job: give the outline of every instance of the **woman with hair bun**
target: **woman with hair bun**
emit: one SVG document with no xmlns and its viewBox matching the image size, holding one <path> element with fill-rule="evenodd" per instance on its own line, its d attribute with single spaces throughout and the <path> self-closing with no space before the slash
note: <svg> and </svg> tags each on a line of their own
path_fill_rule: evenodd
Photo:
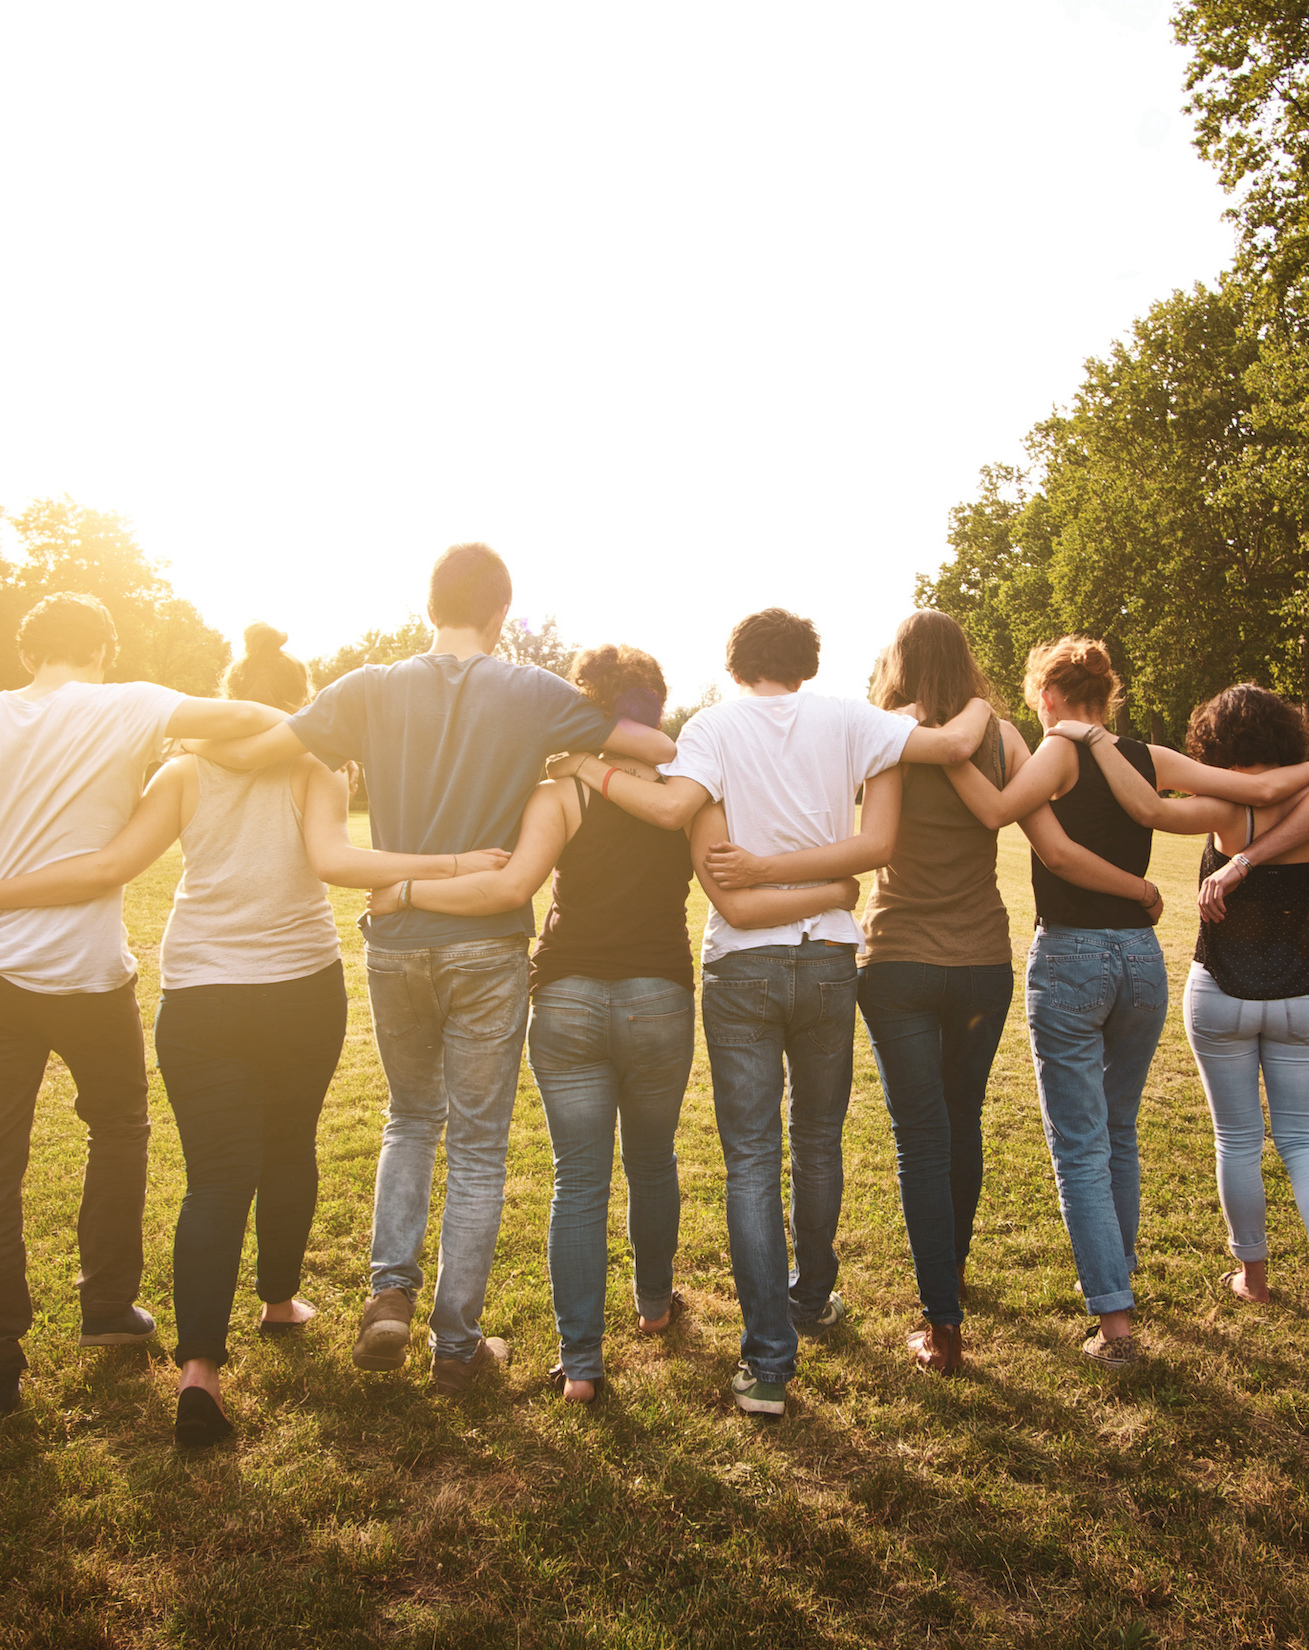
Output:
<svg viewBox="0 0 1309 1650">
<path fill-rule="evenodd" d="M 1256 837 L 1279 825 L 1297 807 L 1299 787 L 1309 782 L 1309 740 L 1303 711 L 1251 682 L 1230 687 L 1193 711 L 1186 742 L 1192 763 L 1170 765 L 1170 787 L 1203 793 L 1183 798 L 1161 798 L 1140 776 L 1107 733 L 1069 721 L 1050 730 L 1087 743 L 1120 804 L 1142 825 L 1181 834 L 1210 833 L 1199 865 L 1202 885 L 1211 878 L 1229 882 L 1224 920 L 1202 920 L 1184 996 L 1184 1022 L 1209 1105 L 1215 1133 L 1217 1182 L 1232 1254 L 1239 1264 L 1221 1278 L 1241 1301 L 1268 1302 L 1266 1207 L 1261 1165 L 1265 1124 L 1258 1083 L 1262 1067 L 1272 1136 L 1287 1172 L 1302 1219 L 1309 1223 L 1309 836 L 1304 833 L 1255 867 L 1245 855 Z M 1249 777 L 1246 805 L 1214 796 L 1216 769 Z"/>
<path fill-rule="evenodd" d="M 959 793 L 984 823 L 1002 826 L 1048 799 L 1067 835 L 1142 880 L 1139 902 L 1078 890 L 1032 858 L 1038 925 L 1026 972 L 1028 1021 L 1045 1132 L 1087 1311 L 1099 1317 L 1099 1331 L 1084 1344 L 1084 1354 L 1108 1368 L 1126 1367 L 1142 1355 L 1131 1333 L 1132 1288 L 1140 1200 L 1137 1119 L 1140 1097 L 1167 1010 L 1167 980 L 1162 955 L 1151 927 L 1162 907 L 1156 887 L 1146 880 L 1152 833 L 1119 805 L 1088 745 L 1048 737 L 1011 785 L 1000 794 L 973 768 L 950 770 Z M 1089 740 L 1110 739 L 1107 725 L 1123 694 L 1104 643 L 1084 636 L 1066 636 L 1030 651 L 1023 693 L 1048 733 L 1058 722 L 1078 723 Z M 1169 749 L 1119 737 L 1116 748 L 1149 788 L 1193 789 L 1202 772 L 1211 791 L 1241 802 L 1275 782 L 1208 769 Z"/>
<path fill-rule="evenodd" d="M 453 856 L 383 855 L 349 843 L 347 781 L 307 755 L 250 773 L 237 773 L 193 753 L 167 761 L 153 778 L 133 819 L 105 849 L 0 882 L 0 908 L 79 903 L 134 878 L 180 836 L 184 868 L 160 948 L 162 991 L 155 1028 L 156 1053 L 183 1147 L 188 1176 L 174 1246 L 174 1301 L 180 1340 L 174 1355 L 181 1371 L 176 1427 L 179 1446 L 213 1445 L 233 1432 L 221 1405 L 220 1379 L 247 1215 L 255 1202 L 261 1335 L 296 1332 L 314 1315 L 314 1307 L 295 1297 L 317 1195 L 316 1123 L 344 1041 L 347 1005 L 335 920 L 321 879 L 362 888 L 398 875 L 455 875 Z M 263 623 L 245 630 L 245 652 L 224 675 L 223 692 L 292 713 L 312 697 L 306 666 L 283 650 L 286 635 Z M 459 855 L 459 872 L 503 865 L 507 854 Z"/>
<path fill-rule="evenodd" d="M 517 848 L 504 872 L 373 891 L 369 911 L 386 914 L 404 904 L 456 914 L 481 914 L 522 906 L 556 866 L 550 904 L 532 960 L 528 1057 L 540 1091 L 553 1149 L 555 1178 L 547 1253 L 561 1356 L 551 1381 L 568 1402 L 590 1403 L 603 1384 L 608 1212 L 616 1121 L 628 1187 L 628 1233 L 633 1253 L 636 1328 L 644 1336 L 666 1332 L 683 1306 L 673 1284 L 681 1204 L 674 1139 L 694 1048 L 693 968 L 684 910 L 693 866 L 686 832 L 649 824 L 618 807 L 605 794 L 615 770 L 654 782 L 658 773 L 631 758 L 602 756 L 607 771 L 594 792 L 578 777 L 545 780 L 527 803 Z M 608 715 L 658 727 L 667 693 L 657 661 L 636 649 L 609 645 L 578 653 L 569 679 Z M 792 891 L 761 891 L 721 896 L 737 903 L 737 926 L 764 926 L 856 902 L 858 885 L 851 880 Z M 720 807 L 713 830 L 727 834 Z"/>
</svg>

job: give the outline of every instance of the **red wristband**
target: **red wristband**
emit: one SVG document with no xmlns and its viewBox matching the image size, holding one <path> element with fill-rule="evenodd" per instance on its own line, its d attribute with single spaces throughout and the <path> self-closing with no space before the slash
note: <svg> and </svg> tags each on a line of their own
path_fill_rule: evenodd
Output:
<svg viewBox="0 0 1309 1650">
<path fill-rule="evenodd" d="M 607 800 L 609 784 L 612 777 L 615 773 L 619 771 L 616 767 L 610 767 L 606 772 L 602 784 L 602 797 Z"/>
</svg>

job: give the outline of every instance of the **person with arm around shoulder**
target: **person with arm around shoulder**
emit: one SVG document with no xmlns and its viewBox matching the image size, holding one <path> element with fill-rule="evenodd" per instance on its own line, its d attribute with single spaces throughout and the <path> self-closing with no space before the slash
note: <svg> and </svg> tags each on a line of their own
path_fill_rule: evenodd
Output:
<svg viewBox="0 0 1309 1650">
<path fill-rule="evenodd" d="M 114 884 L 64 909 L 0 910 L 0 1414 L 16 1407 L 25 1359 L 21 1342 L 33 1322 L 22 1234 L 22 1186 L 37 1098 L 51 1051 L 63 1058 L 76 1086 L 76 1110 L 88 1129 L 88 1150 L 78 1227 L 83 1347 L 145 1341 L 156 1328 L 149 1313 L 135 1305 L 143 1266 L 141 1233 L 149 1128 L 143 1034 L 135 996 L 136 966 L 123 929 L 121 887 Z M 148 765 L 159 761 L 169 736 L 251 736 L 281 721 L 281 713 L 251 703 L 195 698 L 150 682 L 106 683 L 118 645 L 109 611 L 92 596 L 62 592 L 42 599 L 26 614 L 18 630 L 18 655 L 33 680 L 24 688 L 0 694 L 0 763 L 6 779 L 0 810 L 0 877 L 18 876 L 105 846 L 132 816 Z"/>
<path fill-rule="evenodd" d="M 1208 834 L 1200 865 L 1202 919 L 1184 996 L 1184 1024 L 1207 1097 L 1215 1134 L 1217 1182 L 1231 1253 L 1238 1265 L 1220 1279 L 1241 1301 L 1268 1302 L 1266 1205 L 1261 1165 L 1265 1134 L 1259 1077 L 1262 1069 L 1272 1139 L 1287 1172 L 1302 1220 L 1309 1222 L 1309 813 L 1298 790 L 1262 805 L 1257 801 L 1303 783 L 1309 751 L 1304 711 L 1251 682 L 1231 686 L 1194 711 L 1187 731 L 1187 758 L 1173 752 L 1164 783 L 1198 793 L 1184 797 L 1159 797 L 1122 756 L 1110 734 L 1069 721 L 1053 730 L 1086 741 L 1123 806 L 1155 827 L 1183 834 Z M 1222 906 L 1206 912 L 1204 891 L 1220 894 Z"/>
</svg>

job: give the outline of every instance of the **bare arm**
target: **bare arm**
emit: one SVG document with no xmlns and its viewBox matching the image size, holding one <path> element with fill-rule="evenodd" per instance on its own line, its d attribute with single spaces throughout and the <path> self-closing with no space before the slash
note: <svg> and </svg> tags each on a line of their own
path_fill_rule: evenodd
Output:
<svg viewBox="0 0 1309 1650">
<path fill-rule="evenodd" d="M 661 763 L 672 761 L 676 753 L 676 744 L 661 731 L 630 719 L 620 719 L 606 742 L 606 750 L 615 753 L 635 757 L 654 767 Z"/>
<path fill-rule="evenodd" d="M 194 753 L 227 768 L 239 771 L 251 771 L 307 754 L 305 747 L 284 720 L 276 726 L 247 738 L 208 740 L 194 747 Z"/>
<path fill-rule="evenodd" d="M 155 776 L 131 819 L 104 849 L 59 861 L 35 871 L 0 881 L 0 909 L 76 904 L 94 900 L 132 880 L 157 859 L 178 836 L 181 826 L 181 787 L 180 763 L 167 763 Z"/>
<path fill-rule="evenodd" d="M 1067 836 L 1050 806 L 1046 805 L 1019 821 L 1021 828 L 1042 861 L 1056 875 L 1078 887 L 1127 899 L 1140 904 L 1151 925 L 1157 923 L 1163 912 L 1163 902 L 1157 886 L 1146 879 L 1118 868 Z"/>
<path fill-rule="evenodd" d="M 456 915 L 489 915 L 517 909 L 526 903 L 546 880 L 571 834 L 560 785 L 547 781 L 535 789 L 524 811 L 518 844 L 504 869 L 442 880 L 415 880 L 410 887 L 410 903 L 414 908 Z M 374 889 L 369 900 L 369 914 L 386 915 L 399 910 L 400 885 Z"/>
<path fill-rule="evenodd" d="M 830 845 L 757 857 L 727 840 L 711 843 L 705 857 L 705 866 L 721 888 L 740 889 L 769 884 L 786 884 L 844 878 L 880 867 L 890 859 L 899 830 L 902 780 L 898 766 L 865 781 L 859 834 Z"/>
<path fill-rule="evenodd" d="M 187 697 L 178 704 L 166 727 L 167 735 L 174 738 L 242 739 L 277 727 L 287 719 L 287 712 L 263 704 L 250 701 Z"/>
<path fill-rule="evenodd" d="M 982 824 L 994 830 L 1024 818 L 1076 783 L 1077 771 L 1077 754 L 1066 741 L 1045 739 L 1035 754 L 1023 762 L 1001 792 L 970 761 L 947 767 L 946 773 L 961 798 Z M 1006 743 L 1007 755 L 1011 747 Z"/>
<path fill-rule="evenodd" d="M 1113 735 L 1095 725 L 1067 721 L 1057 724 L 1049 736 L 1088 744 L 1114 795 L 1125 811 L 1139 824 L 1177 834 L 1201 834 L 1222 827 L 1230 821 L 1230 803 L 1220 799 L 1214 787 L 1206 787 L 1203 794 L 1180 799 L 1160 797 L 1155 787 L 1122 754 Z M 1150 746 L 1158 783 L 1169 788 L 1195 789 L 1191 770 L 1197 770 L 1200 776 L 1227 774 L 1228 770 L 1205 767 L 1163 747 Z M 1184 767 L 1179 769 L 1169 758 L 1177 758 Z"/>
<path fill-rule="evenodd" d="M 1166 746 L 1149 745 L 1159 787 L 1245 806 L 1268 807 L 1289 799 L 1309 785 L 1309 763 L 1294 764 L 1254 774 L 1202 764 Z M 1180 834 L 1196 834 L 1216 827 L 1208 822 L 1185 825 L 1142 819 L 1119 793 L 1112 771 L 1121 761 L 1139 782 L 1131 790 L 1139 798 L 1139 787 L 1152 788 L 1116 750 L 1116 740 L 1106 731 L 1097 737 L 1094 725 L 1065 719 L 1050 730 L 1052 734 L 1077 742 L 1088 741 L 1121 805 L 1140 822 Z M 1179 814 L 1173 817 L 1183 819 L 1191 816 Z M 1167 805 L 1170 799 L 1155 799 Z"/>
<path fill-rule="evenodd" d="M 779 926 L 841 908 L 853 911 L 858 899 L 858 883 L 850 877 L 800 889 L 724 889 L 706 867 L 705 860 L 711 843 L 722 839 L 726 832 L 726 818 L 721 803 L 710 803 L 701 810 L 692 823 L 690 837 L 692 860 L 699 882 L 720 916 L 733 927 L 742 930 Z"/>
<path fill-rule="evenodd" d="M 643 779 L 620 768 L 615 768 L 609 781 L 607 798 L 634 816 L 665 829 L 685 829 L 710 797 L 705 787 L 690 779 L 677 777 L 660 782 Z M 546 771 L 553 780 L 576 775 L 593 790 L 602 791 L 610 765 L 593 755 L 571 753 L 549 761 Z"/>
<path fill-rule="evenodd" d="M 901 755 L 901 760 L 913 763 L 943 764 L 947 765 L 966 761 L 980 744 L 992 712 L 989 703 L 979 698 L 972 698 L 961 712 L 940 728 L 919 727 L 910 735 Z"/>
<path fill-rule="evenodd" d="M 1253 839 L 1241 852 L 1251 868 L 1294 852 L 1309 841 L 1309 789 L 1276 825 Z M 1232 860 L 1204 880 L 1200 887 L 1197 902 L 1202 920 L 1216 922 L 1226 918 L 1225 895 L 1239 885 L 1247 873 L 1238 861 Z"/>
<path fill-rule="evenodd" d="M 368 888 L 407 878 L 449 878 L 494 871 L 508 862 L 510 855 L 499 848 L 458 855 L 417 855 L 358 848 L 350 842 L 348 827 L 348 782 L 344 772 L 331 772 L 314 758 L 312 762 L 303 816 L 303 834 L 307 854 L 314 871 L 323 881 L 341 887 Z"/>
</svg>

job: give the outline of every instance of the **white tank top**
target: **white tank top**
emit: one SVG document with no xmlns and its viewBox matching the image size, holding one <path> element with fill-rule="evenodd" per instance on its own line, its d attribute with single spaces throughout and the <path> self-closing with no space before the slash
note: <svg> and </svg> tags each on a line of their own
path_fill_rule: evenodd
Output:
<svg viewBox="0 0 1309 1650">
<path fill-rule="evenodd" d="M 181 833 L 184 868 L 160 948 L 161 981 L 166 990 L 212 984 L 273 982 L 303 977 L 327 967 L 340 956 L 337 931 L 324 886 L 310 867 L 303 842 L 301 817 L 291 794 L 289 762 L 248 773 L 234 773 L 197 757 L 199 799 L 193 817 Z"/>
</svg>

